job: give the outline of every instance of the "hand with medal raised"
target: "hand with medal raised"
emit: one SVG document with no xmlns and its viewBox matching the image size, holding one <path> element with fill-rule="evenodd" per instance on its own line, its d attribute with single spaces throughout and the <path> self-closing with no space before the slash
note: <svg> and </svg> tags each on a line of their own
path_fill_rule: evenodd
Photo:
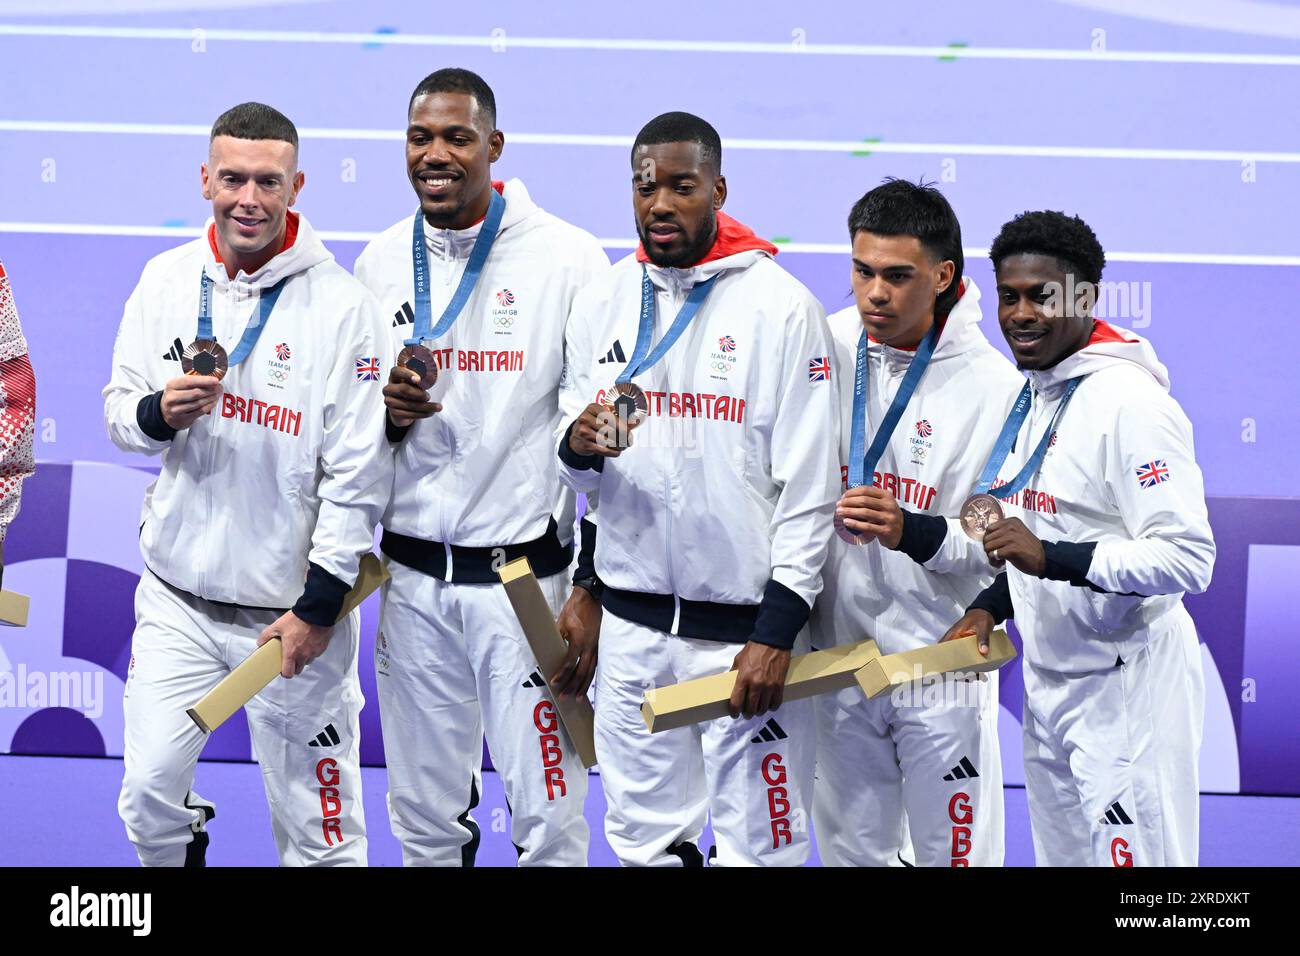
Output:
<svg viewBox="0 0 1300 956">
<path fill-rule="evenodd" d="M 1046 567 L 1046 556 L 1042 541 L 1032 534 L 1019 518 L 1012 517 L 1003 519 L 990 526 L 983 536 L 983 545 L 990 562 L 997 568 L 1009 562 L 1023 573 L 1037 577 L 1042 575 Z"/>
<path fill-rule="evenodd" d="M 257 642 L 258 648 L 277 636 L 282 641 L 282 661 L 281 676 L 288 679 L 300 674 L 305 667 L 325 652 L 333 633 L 333 626 L 314 625 L 304 621 L 289 610 L 261 632 Z"/>
<path fill-rule="evenodd" d="M 592 403 L 587 406 L 576 420 L 569 432 L 569 447 L 575 454 L 584 456 L 597 455 L 604 457 L 618 457 L 631 443 L 631 423 L 626 416 L 621 416 L 607 405 Z"/>
<path fill-rule="evenodd" d="M 431 401 L 427 388 L 434 383 L 424 384 L 425 367 L 418 369 L 400 364 L 391 368 L 388 383 L 382 391 L 389 418 L 396 427 L 404 428 L 418 420 L 430 417 L 442 410 L 443 405 Z M 436 380 L 436 365 L 432 369 Z"/>
<path fill-rule="evenodd" d="M 221 378 L 216 375 L 191 372 L 169 380 L 164 386 L 161 407 L 163 417 L 168 426 L 178 431 L 188 427 L 199 418 L 210 413 L 216 406 L 222 393 Z"/>
<path fill-rule="evenodd" d="M 902 510 L 893 495 L 881 488 L 871 485 L 863 485 L 847 490 L 836 505 L 835 520 L 837 531 L 845 529 L 853 539 L 852 543 L 863 544 L 876 540 L 891 550 L 896 550 L 901 542 L 904 518 Z M 841 534 L 848 541 L 848 536 Z"/>
</svg>

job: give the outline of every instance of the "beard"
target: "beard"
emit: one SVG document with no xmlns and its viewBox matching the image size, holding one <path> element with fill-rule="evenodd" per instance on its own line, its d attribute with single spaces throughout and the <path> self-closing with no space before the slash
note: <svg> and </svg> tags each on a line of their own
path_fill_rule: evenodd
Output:
<svg viewBox="0 0 1300 956">
<path fill-rule="evenodd" d="M 658 249 L 651 239 L 647 229 L 643 223 L 638 222 L 637 227 L 641 244 L 651 262 L 658 266 L 668 268 L 686 268 L 696 263 L 706 255 L 716 239 L 717 231 L 717 222 L 716 211 L 710 206 L 707 217 L 698 233 L 691 235 L 682 229 L 687 242 L 680 249 L 669 252 Z"/>
</svg>

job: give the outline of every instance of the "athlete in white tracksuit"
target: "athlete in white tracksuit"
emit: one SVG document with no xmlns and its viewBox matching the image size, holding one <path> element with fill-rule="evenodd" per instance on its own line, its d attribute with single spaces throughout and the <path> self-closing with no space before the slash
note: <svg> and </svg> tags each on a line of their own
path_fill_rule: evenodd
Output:
<svg viewBox="0 0 1300 956">
<path fill-rule="evenodd" d="M 956 515 L 975 484 L 1023 380 L 1010 363 L 991 346 L 980 329 L 980 291 L 965 278 L 960 297 L 944 322 L 931 359 L 869 481 L 893 496 L 904 513 L 903 535 L 896 551 L 877 540 L 858 547 L 834 536 L 824 572 L 825 587 L 812 616 L 813 646 L 821 648 L 872 637 L 884 655 L 934 644 L 995 573 L 982 548 L 959 533 L 944 549 L 945 516 Z M 996 673 L 984 680 L 947 680 L 933 687 L 915 684 L 871 701 L 856 687 L 818 697 L 818 762 L 814 820 L 820 857 L 826 865 L 883 866 L 911 863 L 927 866 L 1001 865 L 1003 854 L 1002 779 L 997 731 L 998 705 Z M 898 390 L 916 352 L 869 341 L 865 435 L 868 445 Z M 842 420 L 841 453 L 848 472 L 856 358 L 863 322 L 856 305 L 828 319 L 835 341 Z"/>
<path fill-rule="evenodd" d="M 1086 310 L 1068 320 L 1043 315 L 1044 278 L 1061 283 L 1063 248 L 1036 248 L 1058 229 L 1076 237 L 1082 224 L 1055 213 L 1029 213 L 1005 228 L 998 274 L 1001 324 L 1020 366 L 1049 365 L 1029 372 L 1033 403 L 998 480 L 1004 484 L 1019 474 L 1043 435 L 1048 437 L 1047 453 L 1026 488 L 1002 499 L 1007 519 L 990 528 L 983 546 L 1008 565 L 949 634 L 969 627 L 985 633 L 991 622 L 1013 616 L 1024 641 L 1024 752 L 1027 793 L 1038 865 L 1160 866 L 1196 864 L 1198 849 L 1198 755 L 1203 723 L 1203 684 L 1197 635 L 1181 595 L 1208 587 L 1215 553 L 1189 421 L 1169 392 L 1169 376 L 1146 339 L 1092 319 Z M 1078 324 L 1084 338 L 1062 358 L 1040 355 L 1055 348 L 1068 321 Z M 1049 428 L 1072 379 L 1080 383 L 1050 434 Z"/>
<path fill-rule="evenodd" d="M 118 808 L 144 865 L 202 865 L 212 807 L 192 791 L 195 765 L 206 739 L 185 712 L 253 650 L 261 633 L 288 608 L 308 624 L 332 625 L 357 574 L 391 486 L 392 462 L 384 436 L 380 372 L 392 363 L 390 344 L 375 302 L 321 244 L 305 217 L 289 212 L 283 248 L 259 270 L 230 277 L 219 253 L 211 220 L 202 237 L 151 259 L 126 305 L 104 394 L 107 430 L 122 450 L 161 457 L 161 472 L 145 496 L 140 544 L 146 568 L 136 594 L 136 625 L 125 695 L 125 774 Z M 355 612 L 335 627 L 326 651 L 291 680 L 277 678 L 246 707 L 256 757 L 261 765 L 280 860 L 285 865 L 365 864 L 366 842 L 360 782 L 358 727 L 362 700 L 356 672 L 359 614 Z M 161 406 L 164 384 L 180 374 L 179 353 L 196 337 L 201 273 L 212 279 L 212 331 L 230 352 L 271 287 L 287 279 L 252 353 L 226 374 L 216 408 L 177 432 L 166 423 Z"/>
<path fill-rule="evenodd" d="M 702 262 L 682 269 L 657 267 L 639 250 L 581 293 L 574 305 L 566 341 L 569 374 L 562 397 L 565 428 L 560 438 L 561 478 L 578 492 L 599 492 L 600 507 L 594 564 L 605 589 L 596 699 L 596 746 L 608 807 L 605 834 L 624 865 L 689 865 L 701 861 L 698 840 L 710 813 L 719 865 L 799 865 L 808 855 L 815 724 L 811 701 L 786 702 L 774 713 L 733 720 L 726 718 L 650 735 L 639 710 L 646 690 L 729 670 L 745 642 L 807 650 L 805 620 L 819 587 L 837 486 L 838 409 L 831 365 L 832 346 L 821 307 L 803 286 L 774 262 L 775 248 L 720 212 L 716 240 Z M 632 446 L 615 458 L 576 455 L 567 440 L 571 424 L 589 403 L 602 403 L 637 345 L 643 265 L 652 282 L 656 308 L 653 341 L 659 342 L 696 284 L 718 277 L 695 318 L 665 358 L 633 379 L 648 395 L 648 418 L 634 430 Z"/>
<path fill-rule="evenodd" d="M 511 811 L 511 833 L 522 865 L 585 865 L 589 833 L 583 812 L 588 775 L 558 720 L 538 667 L 496 573 L 505 562 L 526 555 L 555 613 L 566 601 L 572 552 L 575 495 L 559 485 L 552 437 L 558 423 L 565 323 L 576 292 L 610 265 L 594 237 L 537 207 L 519 180 L 495 185 L 506 201 L 501 227 L 473 292 L 451 331 L 430 344 L 442 370 L 432 393 L 443 409 L 408 428 L 389 428 L 397 449 L 393 497 L 384 515 L 381 546 L 393 579 L 385 586 L 375 660 L 389 779 L 389 815 L 407 865 L 472 865 L 480 834 L 470 812 L 479 800 L 484 732 Z M 377 296 L 390 319 L 395 350 L 412 334 L 414 291 L 411 244 L 413 217 L 407 217 L 371 242 L 356 263 L 356 275 Z M 424 224 L 433 318 L 440 316 L 456 289 L 483 224 L 457 230 Z"/>
<path fill-rule="evenodd" d="M 0 546 L 4 540 L 9 526 L 18 515 L 23 481 L 34 472 L 33 442 L 35 398 L 35 380 L 11 287 L 4 266 L 0 262 Z M 3 573 L 3 557 L 0 553 L 0 578 Z"/>
</svg>

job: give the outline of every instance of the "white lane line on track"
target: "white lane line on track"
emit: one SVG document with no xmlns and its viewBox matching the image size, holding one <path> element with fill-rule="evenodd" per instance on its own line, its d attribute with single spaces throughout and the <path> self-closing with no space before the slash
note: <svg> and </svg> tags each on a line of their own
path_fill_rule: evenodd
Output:
<svg viewBox="0 0 1300 956">
<path fill-rule="evenodd" d="M 727 149 L 788 152 L 873 153 L 951 156 L 959 155 L 1044 158 L 1233 162 L 1251 160 L 1260 163 L 1300 163 L 1300 152 L 1254 151 L 1243 149 L 1204 149 L 956 143 L 870 142 L 846 140 L 797 140 L 754 138 L 723 138 L 723 144 Z M 0 132 L 175 136 L 209 136 L 210 127 L 196 124 L 118 123 L 113 122 L 0 119 Z M 621 135 L 540 133 L 507 133 L 508 142 L 527 145 L 631 148 L 634 136 Z M 300 127 L 299 138 L 310 140 L 376 141 L 404 141 L 404 130 Z"/>
<path fill-rule="evenodd" d="M 513 47 L 523 49 L 704 53 L 813 56 L 900 57 L 937 59 L 1039 60 L 1077 62 L 1277 66 L 1300 66 L 1300 54 L 1179 51 L 1143 51 L 1042 48 L 931 46 L 877 44 L 798 43 L 792 38 L 783 42 L 514 36 L 506 32 L 495 35 L 461 35 L 226 29 L 0 24 L 0 36 L 193 41 L 200 29 L 205 41 L 433 47 L 478 47 L 504 51 Z"/>
<path fill-rule="evenodd" d="M 98 236 L 196 238 L 202 234 L 202 227 L 144 226 L 126 225 L 0 221 L 0 233 Z M 1179 253 L 1106 251 L 1107 262 L 1221 265 L 1283 266 L 1292 267 L 1300 266 L 1300 256 L 1283 256 L 1211 253 Z M 824 243 L 782 242 L 777 245 L 781 252 L 811 254 L 849 255 L 851 248 L 848 243 Z M 379 232 L 361 231 L 318 230 L 317 235 L 325 241 L 366 242 L 376 237 Z M 599 238 L 598 242 L 606 249 L 635 249 L 638 241 L 630 238 Z M 987 247 L 964 247 L 964 256 L 983 259 L 988 253 Z"/>
</svg>

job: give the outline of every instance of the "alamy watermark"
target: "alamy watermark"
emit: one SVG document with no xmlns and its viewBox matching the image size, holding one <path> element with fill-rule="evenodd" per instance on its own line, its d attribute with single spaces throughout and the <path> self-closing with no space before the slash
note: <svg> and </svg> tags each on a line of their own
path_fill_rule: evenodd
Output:
<svg viewBox="0 0 1300 956">
<path fill-rule="evenodd" d="M 73 885 L 68 892 L 54 894 L 51 898 L 50 926 L 58 928 L 103 927 L 129 928 L 134 936 L 148 936 L 151 932 L 152 896 L 147 892 L 96 893 L 82 891 L 79 886 Z"/>
<path fill-rule="evenodd" d="M 98 719 L 103 713 L 104 697 L 103 693 L 104 675 L 102 671 L 28 671 L 25 664 L 19 663 L 12 671 L 0 671 L 0 708 L 11 708 L 36 710 L 54 707 L 78 710 L 91 719 Z"/>
<path fill-rule="evenodd" d="M 891 703 L 896 707 L 903 708 L 920 707 L 931 708 L 941 706 L 978 708 L 983 705 L 987 691 L 987 677 L 975 672 L 955 672 L 943 674 L 924 674 L 921 664 L 915 664 L 910 675 L 905 670 L 891 675 L 891 683 L 896 685 L 890 695 Z"/>
<path fill-rule="evenodd" d="M 1091 315 L 1097 319 L 1117 320 L 1132 328 L 1143 328 L 1151 325 L 1152 311 L 1152 282 L 1130 282 L 1104 280 L 1100 282 L 1076 281 L 1072 273 L 1067 275 L 1065 284 L 1050 282 L 1043 287 L 1048 296 L 1044 303 L 1045 309 L 1052 315 Z"/>
</svg>

